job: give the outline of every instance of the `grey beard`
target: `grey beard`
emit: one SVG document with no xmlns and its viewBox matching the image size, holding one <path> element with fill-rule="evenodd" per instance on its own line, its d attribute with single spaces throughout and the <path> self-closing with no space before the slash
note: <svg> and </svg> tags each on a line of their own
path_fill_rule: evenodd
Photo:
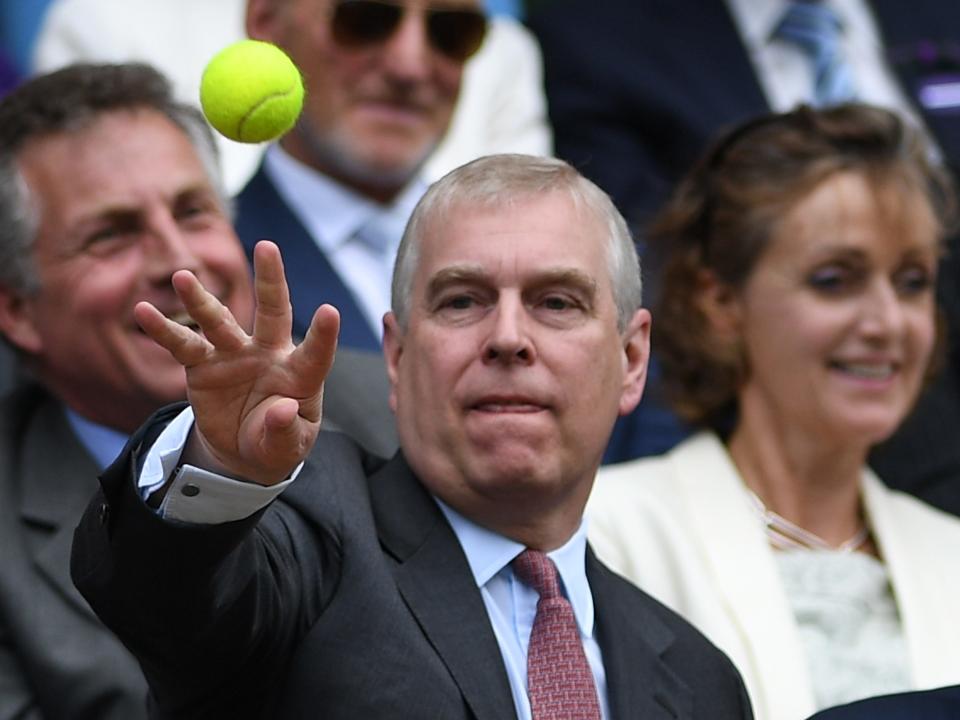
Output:
<svg viewBox="0 0 960 720">
<path fill-rule="evenodd" d="M 301 116 L 294 130 L 300 137 L 304 143 L 310 156 L 310 165 L 344 183 L 359 188 L 371 188 L 391 194 L 396 195 L 417 175 L 439 142 L 439 137 L 412 166 L 387 169 L 372 166 L 352 156 L 350 150 L 334 136 L 329 135 L 325 136 L 315 131 L 305 117 Z"/>
</svg>

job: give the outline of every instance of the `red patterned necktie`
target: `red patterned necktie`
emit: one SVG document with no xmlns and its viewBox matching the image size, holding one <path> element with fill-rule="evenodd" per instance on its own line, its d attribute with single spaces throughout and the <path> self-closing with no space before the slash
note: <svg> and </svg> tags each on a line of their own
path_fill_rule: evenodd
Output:
<svg viewBox="0 0 960 720">
<path fill-rule="evenodd" d="M 601 720 L 599 703 L 593 675 L 584 652 L 572 607 L 560 592 L 557 570 L 553 563 L 544 553 L 527 549 L 512 562 L 513 570 L 519 579 L 537 591 L 540 597 L 528 647 L 528 694 L 533 720 Z"/>
</svg>

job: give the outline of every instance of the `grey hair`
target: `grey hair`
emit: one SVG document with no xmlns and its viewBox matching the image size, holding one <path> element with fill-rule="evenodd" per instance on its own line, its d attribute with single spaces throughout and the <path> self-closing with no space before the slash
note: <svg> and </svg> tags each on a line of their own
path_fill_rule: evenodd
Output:
<svg viewBox="0 0 960 720">
<path fill-rule="evenodd" d="M 391 299 L 392 309 L 401 328 L 405 330 L 409 317 L 414 277 L 419 259 L 419 245 L 427 226 L 448 216 L 454 206 L 465 205 L 490 209 L 514 205 L 531 197 L 557 192 L 565 192 L 577 209 L 591 214 L 607 228 L 607 259 L 617 312 L 618 329 L 623 332 L 643 300 L 639 259 L 628 225 L 607 194 L 565 162 L 554 158 L 515 154 L 484 156 L 448 173 L 429 188 L 412 213 L 399 247 L 393 275 Z"/>
<path fill-rule="evenodd" d="M 168 79 L 152 67 L 139 63 L 97 65 L 84 63 L 72 65 L 61 70 L 34 78 L 20 86 L 0 101 L 0 285 L 23 295 L 34 294 L 40 290 L 39 274 L 32 257 L 32 249 L 40 223 L 39 203 L 32 197 L 17 164 L 18 154 L 25 145 L 35 139 L 57 134 L 75 132 L 88 127 L 104 114 L 121 111 L 151 110 L 161 114 L 183 131 L 195 148 L 213 188 L 228 214 L 233 211 L 221 178 L 218 150 L 212 134 L 201 113 L 194 107 L 174 100 Z"/>
</svg>

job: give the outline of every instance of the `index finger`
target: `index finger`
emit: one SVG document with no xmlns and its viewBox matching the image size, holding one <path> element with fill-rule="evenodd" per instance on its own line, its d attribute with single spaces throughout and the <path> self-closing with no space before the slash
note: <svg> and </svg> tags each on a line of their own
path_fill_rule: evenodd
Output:
<svg viewBox="0 0 960 720">
<path fill-rule="evenodd" d="M 288 288 L 285 277 L 281 254 L 276 244 L 270 241 L 263 240 L 258 242 L 254 249 L 254 273 L 256 305 L 253 334 L 254 341 L 264 347 L 284 347 L 290 344 L 292 329 L 292 312 Z"/>
</svg>

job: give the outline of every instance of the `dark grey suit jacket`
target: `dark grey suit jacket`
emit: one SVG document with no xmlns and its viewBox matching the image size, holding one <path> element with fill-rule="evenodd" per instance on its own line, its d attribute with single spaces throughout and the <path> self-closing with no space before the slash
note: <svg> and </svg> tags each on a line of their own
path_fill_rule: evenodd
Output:
<svg viewBox="0 0 960 720">
<path fill-rule="evenodd" d="M 811 717 L 810 720 L 955 720 L 960 717 L 960 686 L 953 686 L 929 691 L 905 693 L 874 698 L 822 711 Z"/>
<path fill-rule="evenodd" d="M 69 575 L 70 546 L 74 530 L 92 494 L 96 491 L 99 468 L 68 425 L 61 404 L 33 384 L 23 386 L 0 404 L 0 720 L 39 718 L 57 719 L 135 720 L 146 717 L 146 684 L 134 658 L 101 623 L 73 585 Z M 323 426 L 350 434 L 369 452 L 389 457 L 397 448 L 395 423 L 387 401 L 389 389 L 382 353 L 340 350 L 325 387 Z"/>
<path fill-rule="evenodd" d="M 127 642 L 144 664 L 162 717 L 379 718 L 479 718 L 497 720 L 516 716 L 506 672 L 483 602 L 459 543 L 439 509 L 399 454 L 387 463 L 370 458 L 342 435 L 322 433 L 301 477 L 268 509 L 247 520 L 215 526 L 196 526 L 164 521 L 146 508 L 133 489 L 136 463 L 170 412 L 132 440 L 127 453 L 101 478 L 102 492 L 95 496 L 74 537 L 73 578 L 101 617 Z M 598 640 L 604 656 L 612 718 L 697 718 L 719 720 L 752 716 L 742 683 L 730 661 L 683 620 L 605 568 L 590 553 L 587 573 L 596 604 Z"/>
<path fill-rule="evenodd" d="M 74 528 L 97 484 L 98 467 L 73 434 L 58 403 L 35 385 L 22 387 L 0 405 L 0 719 L 18 718 L 130 720 L 146 717 L 146 684 L 134 659 L 103 626 L 74 587 L 69 576 L 69 552 Z"/>
<path fill-rule="evenodd" d="M 349 435 L 370 453 L 383 457 L 391 457 L 399 446 L 394 416 L 389 406 L 389 383 L 382 351 L 373 352 L 340 347 L 337 351 L 336 359 L 324 386 L 323 416 L 322 425 L 324 429 L 339 431 Z"/>
</svg>

